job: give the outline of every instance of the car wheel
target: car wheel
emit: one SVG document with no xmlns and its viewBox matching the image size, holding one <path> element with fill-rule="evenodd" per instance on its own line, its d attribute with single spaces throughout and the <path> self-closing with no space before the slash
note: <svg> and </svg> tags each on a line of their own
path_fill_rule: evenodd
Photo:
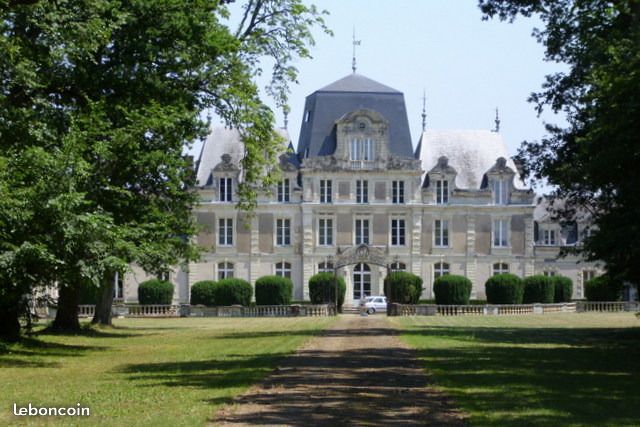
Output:
<svg viewBox="0 0 640 427">
<path fill-rule="evenodd" d="M 373 308 L 369 308 L 367 311 L 368 314 L 373 314 L 375 313 L 375 309 Z"/>
</svg>

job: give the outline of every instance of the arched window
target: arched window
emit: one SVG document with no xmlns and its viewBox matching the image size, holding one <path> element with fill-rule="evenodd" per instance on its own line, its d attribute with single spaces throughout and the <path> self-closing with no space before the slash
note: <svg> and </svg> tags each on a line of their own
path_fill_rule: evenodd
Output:
<svg viewBox="0 0 640 427">
<path fill-rule="evenodd" d="M 318 264 L 318 272 L 328 272 L 333 273 L 334 269 L 333 263 L 327 262 L 323 262 Z"/>
<path fill-rule="evenodd" d="M 493 264 L 493 275 L 503 274 L 505 273 L 509 273 L 509 265 L 506 263 L 497 263 Z"/>
<path fill-rule="evenodd" d="M 371 295 L 371 271 L 370 267 L 366 264 L 360 263 L 355 266 L 353 274 L 353 300 L 359 300 L 366 297 Z"/>
<path fill-rule="evenodd" d="M 444 275 L 446 275 L 450 273 L 450 267 L 448 263 L 441 262 L 439 263 L 434 264 L 434 280 Z"/>
<path fill-rule="evenodd" d="M 278 276 L 282 277 L 291 278 L 291 264 L 287 262 L 280 262 L 275 264 L 275 274 Z"/>
<path fill-rule="evenodd" d="M 234 276 L 234 264 L 230 262 L 220 262 L 222 263 L 218 263 L 218 280 L 235 277 Z"/>
<path fill-rule="evenodd" d="M 399 262 L 395 262 L 391 264 L 390 267 L 391 272 L 395 272 L 402 271 L 402 272 L 406 271 L 406 264 L 404 263 Z"/>
</svg>

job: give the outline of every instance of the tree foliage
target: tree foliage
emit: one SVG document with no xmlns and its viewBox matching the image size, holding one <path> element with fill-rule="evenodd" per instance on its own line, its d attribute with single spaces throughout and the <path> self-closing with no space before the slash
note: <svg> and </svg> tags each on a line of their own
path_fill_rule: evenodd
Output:
<svg viewBox="0 0 640 427">
<path fill-rule="evenodd" d="M 298 76 L 292 61 L 309 56 L 308 46 L 312 44 L 311 26 L 324 27 L 322 13 L 298 0 L 248 0 L 232 9 L 241 16 L 234 21 L 228 1 L 140 0 L 79 0 L 26 2 L 0 1 L 0 223 L 0 286 L 17 301 L 40 287 L 57 283 L 61 291 L 56 326 L 62 329 L 78 328 L 76 312 L 80 283 L 87 281 L 101 288 L 108 323 L 115 272 L 124 273 L 132 262 L 155 274 L 168 270 L 168 266 L 198 256 L 189 239 L 196 229 L 190 210 L 196 201 L 192 161 L 184 153 L 185 145 L 205 137 L 209 126 L 204 113 L 210 111 L 241 132 L 245 143 L 240 208 L 253 208 L 258 189 L 274 180 L 269 174 L 280 142 L 274 131 L 273 113 L 260 98 L 255 79 L 266 56 L 274 66 L 269 92 L 285 108 L 288 86 Z"/>
<path fill-rule="evenodd" d="M 486 18 L 495 17 L 511 21 L 518 16 L 538 16 L 544 24 L 544 29 L 535 30 L 534 35 L 546 47 L 545 60 L 567 64 L 569 70 L 548 75 L 540 92 L 532 94 L 530 100 L 536 104 L 539 111 L 546 107 L 566 114 L 568 126 L 564 128 L 547 124 L 548 136 L 538 142 L 524 142 L 518 153 L 525 175 L 534 179 L 546 179 L 555 189 L 551 196 L 564 200 L 552 212 L 563 221 L 573 221 L 583 213 L 593 219 L 592 235 L 584 239 L 584 246 L 574 248 L 589 260 L 604 260 L 609 273 L 640 284 L 640 230 L 637 219 L 640 215 L 640 198 L 637 188 L 640 181 L 640 145 L 637 140 L 640 133 L 640 16 L 640 0 L 480 0 L 479 5 Z"/>
</svg>

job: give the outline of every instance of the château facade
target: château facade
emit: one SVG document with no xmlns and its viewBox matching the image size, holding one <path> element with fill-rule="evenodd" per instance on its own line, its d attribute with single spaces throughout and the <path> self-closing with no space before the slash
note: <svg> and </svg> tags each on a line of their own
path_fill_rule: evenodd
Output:
<svg viewBox="0 0 640 427">
<path fill-rule="evenodd" d="M 205 250 L 201 260 L 173 270 L 169 279 L 176 285 L 175 302 L 188 302 L 190 285 L 200 280 L 239 277 L 253 283 L 264 274 L 290 277 L 294 285 L 294 300 L 308 300 L 308 279 L 319 271 L 333 271 L 337 253 L 362 244 L 386 256 L 388 265 L 358 263 L 337 269 L 347 283 L 346 304 L 356 304 L 362 296 L 382 294 L 386 269 L 407 271 L 420 276 L 424 282 L 423 298 L 433 298 L 433 281 L 442 274 L 466 275 L 473 283 L 472 298 L 484 299 L 484 283 L 491 275 L 508 272 L 524 277 L 537 274 L 570 276 L 574 284 L 574 298 L 584 298 L 583 282 L 602 272 L 597 264 L 584 262 L 575 257 L 556 258 L 562 245 L 576 245 L 587 228 L 582 222 L 562 227 L 551 219 L 532 190 L 525 188 L 498 132 L 486 130 L 441 131 L 425 129 L 413 149 L 403 93 L 354 73 L 308 95 L 299 139 L 295 153 L 286 130 L 279 130 L 289 144 L 280 156 L 281 180 L 270 193 L 260 194 L 255 214 L 251 218 L 236 209 L 236 188 L 241 178 L 240 161 L 244 148 L 237 130 L 216 127 L 206 140 L 195 168 L 200 202 L 193 213 L 203 228 L 196 240 Z M 136 268 L 117 287 L 118 296 L 128 302 L 137 300 L 137 284 L 148 277 Z"/>
</svg>

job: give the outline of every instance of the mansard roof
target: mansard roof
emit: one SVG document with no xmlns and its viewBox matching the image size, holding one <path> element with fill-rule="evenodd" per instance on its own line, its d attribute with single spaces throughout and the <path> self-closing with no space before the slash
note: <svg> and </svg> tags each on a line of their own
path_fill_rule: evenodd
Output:
<svg viewBox="0 0 640 427">
<path fill-rule="evenodd" d="M 457 171 L 455 182 L 457 188 L 468 189 L 480 189 L 484 174 L 495 166 L 498 158 L 502 157 L 506 159 L 506 166 L 515 171 L 517 170 L 513 160 L 509 158 L 502 136 L 498 133 L 487 130 L 435 130 L 429 129 L 422 133 L 415 156 L 421 160 L 423 171 L 431 171 L 438 163 L 438 159 L 443 156 L 448 157 L 448 164 Z M 525 189 L 524 185 L 517 177 L 514 181 L 514 187 L 518 189 Z"/>
<path fill-rule="evenodd" d="M 196 168 L 196 186 L 203 186 L 207 184 L 212 171 L 220 164 L 223 163 L 234 165 L 237 170 L 241 170 L 240 162 L 244 155 L 244 144 L 237 129 L 233 129 L 224 127 L 214 127 L 203 144 Z M 282 145 L 282 153 L 287 153 L 287 147 L 290 143 L 290 137 L 286 129 L 276 129 L 280 136 L 284 138 L 286 142 Z M 225 157 L 226 162 L 221 158 L 226 155 L 230 156 L 230 158 Z M 287 159 L 296 156 L 287 154 Z M 299 163 L 295 163 L 296 167 L 299 167 Z"/>
<path fill-rule="evenodd" d="M 363 76 L 354 73 L 347 76 L 318 90 L 307 97 L 298 145 L 299 158 L 308 157 L 323 156 L 333 154 L 336 148 L 336 138 L 335 125 L 337 121 L 345 115 L 356 110 L 367 109 L 378 112 L 389 122 L 390 152 L 397 157 L 412 158 L 413 152 L 408 120 L 403 93 Z"/>
</svg>

